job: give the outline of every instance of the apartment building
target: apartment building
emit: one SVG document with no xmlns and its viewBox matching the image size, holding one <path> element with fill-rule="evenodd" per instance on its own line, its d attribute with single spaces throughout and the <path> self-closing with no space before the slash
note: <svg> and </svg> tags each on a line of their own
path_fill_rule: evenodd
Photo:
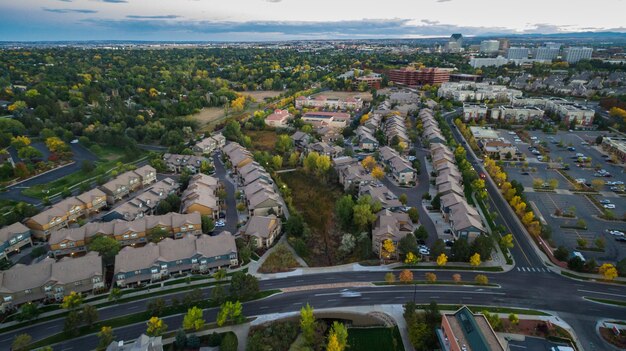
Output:
<svg viewBox="0 0 626 351">
<path fill-rule="evenodd" d="M 207 215 L 214 219 L 218 219 L 221 206 L 222 203 L 217 194 L 218 190 L 223 189 L 223 184 L 221 184 L 217 178 L 202 174 L 195 174 L 190 180 L 187 188 L 181 197 L 182 207 L 182 213 L 190 213 L 197 212 L 203 215 Z"/>
<path fill-rule="evenodd" d="M 51 258 L 46 258 L 39 262 L 28 265 L 18 264 L 4 271 L 0 271 L 0 296 L 2 304 L 0 308 L 3 311 L 11 310 L 24 303 L 38 301 L 61 301 L 65 295 L 69 295 L 72 291 L 83 293 L 104 288 L 103 266 L 101 257 L 94 251 L 84 256 L 76 258 L 67 258 L 57 261 Z"/>
<path fill-rule="evenodd" d="M 373 252 L 378 254 L 380 258 L 398 258 L 398 249 L 389 257 L 384 257 L 383 242 L 386 240 L 392 240 L 394 247 L 398 247 L 399 242 L 406 236 L 413 233 L 415 228 L 407 213 L 403 212 L 393 212 L 387 209 L 383 209 L 376 215 L 377 217 L 372 230 L 372 248 Z"/>
<path fill-rule="evenodd" d="M 281 234 L 282 224 L 281 220 L 274 215 L 270 215 L 268 216 L 252 216 L 245 225 L 241 228 L 240 233 L 241 236 L 249 238 L 250 240 L 254 240 L 257 248 L 270 248 L 276 238 Z"/>
<path fill-rule="evenodd" d="M 115 219 L 123 219 L 129 221 L 141 218 L 145 216 L 155 214 L 157 208 L 160 202 L 172 194 L 176 194 L 180 186 L 177 182 L 170 178 L 165 178 L 151 186 L 142 193 L 125 202 L 122 203 L 104 216 L 102 220 L 109 221 Z M 178 211 L 178 209 L 174 209 L 173 210 Z"/>
<path fill-rule="evenodd" d="M 166 153 L 162 156 L 166 166 L 170 172 L 177 173 L 181 173 L 184 171 L 194 174 L 199 173 L 201 170 L 202 164 L 205 163 L 211 164 L 213 162 L 211 160 L 202 156 L 190 155 L 172 154 Z"/>
<path fill-rule="evenodd" d="M 156 181 L 156 171 L 153 167 L 146 165 L 134 171 L 128 171 L 118 175 L 115 179 L 111 180 L 100 187 L 100 189 L 107 195 L 107 203 L 112 204 L 127 196 L 131 193 Z"/>
<path fill-rule="evenodd" d="M 83 209 L 85 214 L 88 216 L 98 213 L 107 206 L 107 198 L 105 193 L 98 188 L 94 188 L 75 197 L 79 200 L 84 204 Z"/>
<path fill-rule="evenodd" d="M 223 151 L 228 158 L 232 166 L 236 169 L 238 169 L 252 162 L 253 162 L 253 155 L 245 148 L 239 144 L 235 142 L 230 142 L 224 146 Z"/>
<path fill-rule="evenodd" d="M 321 155 L 329 156 L 331 159 L 338 157 L 343 153 L 343 149 L 341 146 L 333 145 L 329 144 L 325 142 L 318 142 L 307 145 L 307 153 L 315 152 Z"/>
<path fill-rule="evenodd" d="M 19 222 L 17 222 L 10 225 L 0 228 L 0 259 L 8 259 L 9 254 L 15 252 L 19 252 L 21 248 L 28 245 L 32 245 L 31 230 Z"/>
<path fill-rule="evenodd" d="M 491 109 L 490 116 L 492 120 L 502 120 L 511 123 L 526 123 L 531 120 L 537 119 L 541 119 L 544 115 L 545 111 L 535 106 L 521 106 L 503 105 L 496 108 Z"/>
<path fill-rule="evenodd" d="M 211 136 L 205 138 L 192 147 L 192 151 L 197 155 L 209 154 L 216 150 L 220 149 L 225 146 L 226 142 L 225 138 L 220 132 Z"/>
<path fill-rule="evenodd" d="M 488 108 L 486 104 L 482 104 L 463 103 L 463 122 L 483 120 L 487 118 Z"/>
<path fill-rule="evenodd" d="M 383 163 L 389 171 L 393 178 L 398 184 L 403 185 L 414 183 L 417 178 L 417 173 L 410 162 L 395 150 L 386 146 L 378 150 Z"/>
<path fill-rule="evenodd" d="M 163 280 L 172 274 L 188 272 L 190 271 L 204 273 L 220 269 L 225 267 L 229 268 L 239 264 L 234 236 L 229 232 L 225 231 L 215 236 L 211 236 L 203 234 L 197 237 L 193 235 L 188 235 L 178 240 L 167 238 L 158 243 L 150 243 L 142 247 L 126 247 L 119 252 L 115 259 L 115 266 L 113 278 L 113 284 L 122 287 L 139 284 L 143 282 L 153 282 Z"/>
<path fill-rule="evenodd" d="M 313 108 L 336 109 L 346 110 L 351 109 L 357 110 L 362 108 L 363 102 L 361 98 L 357 96 L 353 97 L 349 97 L 345 99 L 334 98 L 330 98 L 320 95 L 315 97 L 307 96 L 300 96 L 296 98 L 295 105 L 296 108 L 299 109 L 306 107 Z"/>
</svg>

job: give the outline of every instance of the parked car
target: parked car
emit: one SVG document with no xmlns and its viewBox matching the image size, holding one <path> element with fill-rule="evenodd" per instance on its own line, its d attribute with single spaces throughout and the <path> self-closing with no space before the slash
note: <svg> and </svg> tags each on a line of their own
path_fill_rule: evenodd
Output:
<svg viewBox="0 0 626 351">
<path fill-rule="evenodd" d="M 617 207 L 613 204 L 606 204 L 602 206 L 605 208 L 608 209 L 614 209 Z"/>
<path fill-rule="evenodd" d="M 225 222 L 223 220 L 219 220 L 215 223 L 215 227 L 223 227 L 225 226 Z"/>
<path fill-rule="evenodd" d="M 616 237 L 615 240 L 619 242 L 626 242 L 626 237 Z"/>
<path fill-rule="evenodd" d="M 604 199 L 599 201 L 601 204 L 610 204 L 611 202 L 611 201 L 607 199 Z"/>
<path fill-rule="evenodd" d="M 624 232 L 617 230 L 608 230 L 609 234 L 616 236 L 626 236 Z"/>
<path fill-rule="evenodd" d="M 452 247 L 454 245 L 454 241 L 450 240 L 446 240 L 445 243 L 446 246 L 448 247 Z"/>
<path fill-rule="evenodd" d="M 577 150 L 573 147 L 568 147 L 567 150 L 570 151 L 575 151 Z"/>
<path fill-rule="evenodd" d="M 516 135 L 516 133 L 512 131 L 509 131 L 508 134 L 511 135 Z"/>
<path fill-rule="evenodd" d="M 521 175 L 530 175 L 530 173 L 528 172 L 521 172 Z"/>
<path fill-rule="evenodd" d="M 430 255 L 430 251 L 427 249 L 421 248 L 418 250 L 421 255 Z"/>
</svg>

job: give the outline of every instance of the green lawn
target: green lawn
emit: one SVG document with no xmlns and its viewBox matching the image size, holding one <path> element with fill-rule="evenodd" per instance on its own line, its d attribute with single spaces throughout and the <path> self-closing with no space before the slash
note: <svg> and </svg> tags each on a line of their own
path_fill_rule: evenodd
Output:
<svg viewBox="0 0 626 351">
<path fill-rule="evenodd" d="M 349 350 L 356 351 L 378 351 L 382 350 L 393 351 L 404 351 L 404 348 L 401 335 L 397 326 L 392 328 L 379 327 L 371 328 L 348 328 L 348 340 Z"/>
</svg>

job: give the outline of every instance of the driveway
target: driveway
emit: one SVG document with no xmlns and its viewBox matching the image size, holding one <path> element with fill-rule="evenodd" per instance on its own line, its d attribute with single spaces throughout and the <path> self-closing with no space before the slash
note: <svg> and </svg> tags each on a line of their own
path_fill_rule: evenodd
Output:
<svg viewBox="0 0 626 351">
<path fill-rule="evenodd" d="M 98 157 L 80 144 L 69 144 L 73 153 L 73 160 L 75 163 L 40 175 L 18 184 L 7 187 L 7 191 L 1 194 L 0 193 L 0 198 L 17 201 L 21 201 L 33 204 L 39 204 L 41 200 L 22 195 L 21 191 L 26 188 L 37 185 L 51 182 L 71 174 L 80 170 L 82 166 L 82 162 L 85 160 L 97 161 Z"/>
</svg>

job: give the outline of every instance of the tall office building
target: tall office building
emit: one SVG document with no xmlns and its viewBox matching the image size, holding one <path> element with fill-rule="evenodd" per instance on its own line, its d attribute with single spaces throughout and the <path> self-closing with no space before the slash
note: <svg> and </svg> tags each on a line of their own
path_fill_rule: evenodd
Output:
<svg viewBox="0 0 626 351">
<path fill-rule="evenodd" d="M 555 49 L 559 49 L 561 48 L 561 44 L 559 43 L 551 42 L 547 42 L 542 46 L 549 48 Z"/>
<path fill-rule="evenodd" d="M 543 46 L 545 47 L 540 47 L 536 49 L 535 59 L 540 60 L 555 60 L 558 56 L 560 52 L 560 48 L 551 47 L 547 47 Z"/>
<path fill-rule="evenodd" d="M 447 51 L 450 52 L 459 52 L 462 50 L 463 44 L 463 38 L 462 34 L 458 33 L 454 33 L 456 34 L 452 34 L 447 44 Z"/>
<path fill-rule="evenodd" d="M 527 59 L 529 54 L 529 52 L 528 48 L 522 47 L 510 47 L 507 52 L 507 58 L 510 59 Z"/>
<path fill-rule="evenodd" d="M 505 52 L 510 46 L 509 39 L 503 38 L 499 39 L 498 38 L 499 44 L 499 51 Z"/>
<path fill-rule="evenodd" d="M 427 84 L 431 85 L 444 83 L 449 81 L 450 74 L 448 70 L 436 68 L 421 68 L 417 70 L 411 67 L 400 69 L 391 69 L 387 74 L 389 80 L 397 84 L 408 86 L 415 86 Z"/>
<path fill-rule="evenodd" d="M 500 44 L 501 43 L 497 40 L 482 40 L 480 46 L 480 52 L 483 53 L 494 53 L 498 52 Z"/>
<path fill-rule="evenodd" d="M 593 51 L 593 48 L 583 47 L 569 47 L 564 50 L 564 59 L 569 63 L 576 63 L 581 60 L 591 59 Z"/>
</svg>

